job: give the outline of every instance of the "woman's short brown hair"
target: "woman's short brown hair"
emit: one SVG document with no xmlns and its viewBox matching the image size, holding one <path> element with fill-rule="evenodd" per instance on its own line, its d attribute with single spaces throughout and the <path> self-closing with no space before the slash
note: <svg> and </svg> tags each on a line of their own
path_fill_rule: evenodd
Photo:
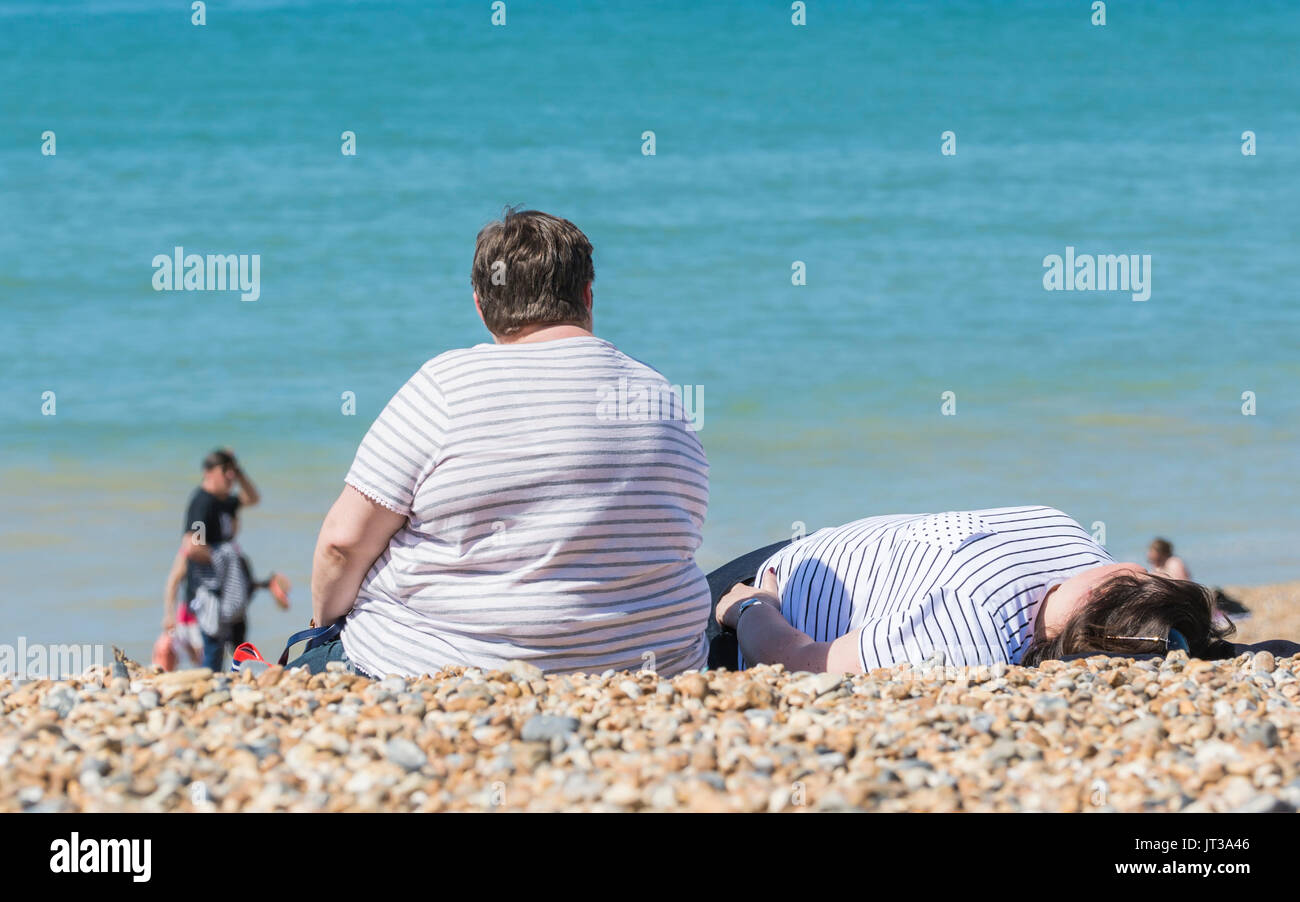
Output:
<svg viewBox="0 0 1300 902">
<path fill-rule="evenodd" d="M 593 280 L 592 245 L 583 232 L 568 220 L 534 210 L 519 211 L 507 208 L 501 220 L 488 224 L 478 233 L 471 277 L 485 324 L 494 335 L 508 336 L 527 326 L 542 324 L 589 325 L 589 312 L 584 300 L 585 289 Z"/>
<path fill-rule="evenodd" d="M 1235 631 L 1231 623 L 1216 623 L 1213 614 L 1214 596 L 1208 589 L 1192 581 L 1172 579 L 1153 574 L 1120 573 L 1095 587 L 1084 604 L 1052 638 L 1035 639 L 1021 660 L 1022 665 L 1031 666 L 1070 655 L 1097 653 L 1116 655 L 1162 654 L 1168 649 L 1163 641 L 1171 629 L 1177 629 L 1188 641 L 1191 656 L 1212 659 L 1231 656 L 1233 646 L 1224 640 Z"/>
</svg>

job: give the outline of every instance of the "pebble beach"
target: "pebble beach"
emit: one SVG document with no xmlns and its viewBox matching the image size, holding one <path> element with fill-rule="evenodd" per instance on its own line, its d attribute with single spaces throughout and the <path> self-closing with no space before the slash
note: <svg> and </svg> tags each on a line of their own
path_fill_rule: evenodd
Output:
<svg viewBox="0 0 1300 902">
<path fill-rule="evenodd" d="M 547 675 L 520 661 L 499 671 L 453 668 L 424 678 L 371 681 L 339 670 L 311 676 L 303 669 L 219 674 L 203 669 L 162 673 L 125 660 L 89 670 L 78 680 L 0 683 L 0 810 L 9 811 L 1138 811 L 1295 811 L 1300 805 L 1300 656 L 1281 660 L 1266 652 L 1216 662 L 1192 660 L 1177 651 L 1163 661 L 1094 658 L 1033 668 L 892 667 L 857 676 L 793 673 L 765 665 L 745 672 L 690 672 L 668 680 L 651 672 Z M 1250 633 L 1269 630 L 1272 616 L 1292 616 L 1294 597 L 1250 618 Z M 1297 586 L 1273 592 L 1284 600 Z"/>
</svg>

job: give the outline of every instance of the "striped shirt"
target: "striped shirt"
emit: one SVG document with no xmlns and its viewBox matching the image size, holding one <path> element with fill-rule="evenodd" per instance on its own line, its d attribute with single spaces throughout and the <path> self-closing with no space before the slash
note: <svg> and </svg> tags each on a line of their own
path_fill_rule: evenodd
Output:
<svg viewBox="0 0 1300 902">
<path fill-rule="evenodd" d="M 211 548 L 211 564 L 205 567 L 194 598 L 189 603 L 202 633 L 212 637 L 222 637 L 231 625 L 244 619 L 251 595 L 249 581 L 245 573 L 239 544 L 232 540 Z"/>
<path fill-rule="evenodd" d="M 783 614 L 790 624 L 822 643 L 859 631 L 858 648 L 862 670 L 904 662 L 918 664 L 942 650 L 945 664 L 963 666 L 1017 663 L 1027 649 L 1038 610 L 1049 589 L 1083 570 L 1114 562 L 1109 555 L 1077 522 L 1058 510 L 1046 507 L 1014 507 L 938 514 L 876 516 L 816 532 L 774 554 L 758 571 L 759 580 L 768 568 L 776 567 Z"/>
<path fill-rule="evenodd" d="M 544 342 L 477 346 L 445 353 L 426 363 L 394 396 L 366 434 L 345 481 L 375 502 L 408 518 L 365 578 L 341 636 L 346 654 L 370 675 L 433 673 L 445 665 L 492 667 L 521 658 L 549 672 L 637 669 L 649 664 L 666 676 L 707 664 L 704 632 L 711 605 L 707 581 L 694 560 L 708 503 L 708 463 L 680 400 L 660 374 L 596 337 L 584 336 Z"/>
</svg>

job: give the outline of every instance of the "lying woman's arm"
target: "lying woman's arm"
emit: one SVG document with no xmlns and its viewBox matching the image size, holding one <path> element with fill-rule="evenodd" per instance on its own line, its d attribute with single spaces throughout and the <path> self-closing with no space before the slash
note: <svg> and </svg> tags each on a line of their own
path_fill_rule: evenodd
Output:
<svg viewBox="0 0 1300 902">
<path fill-rule="evenodd" d="M 742 653 L 749 663 L 781 663 L 790 671 L 849 673 L 862 673 L 858 647 L 860 629 L 829 642 L 818 642 L 788 623 L 782 615 L 776 577 L 769 569 L 758 588 L 738 584 L 719 600 L 716 615 L 721 625 L 735 630 Z M 761 598 L 763 603 L 752 605 L 740 617 L 739 612 L 740 603 L 750 598 Z"/>
</svg>

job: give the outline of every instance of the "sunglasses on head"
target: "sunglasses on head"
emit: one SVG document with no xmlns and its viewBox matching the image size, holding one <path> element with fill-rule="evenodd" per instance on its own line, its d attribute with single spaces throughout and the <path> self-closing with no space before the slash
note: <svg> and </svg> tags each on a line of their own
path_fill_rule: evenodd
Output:
<svg viewBox="0 0 1300 902">
<path fill-rule="evenodd" d="M 1171 627 L 1165 637 L 1139 636 L 1107 636 L 1107 640 L 1145 641 L 1150 642 L 1164 642 L 1166 653 L 1170 650 L 1181 650 L 1190 653 L 1190 646 L 1183 633 Z"/>
</svg>

